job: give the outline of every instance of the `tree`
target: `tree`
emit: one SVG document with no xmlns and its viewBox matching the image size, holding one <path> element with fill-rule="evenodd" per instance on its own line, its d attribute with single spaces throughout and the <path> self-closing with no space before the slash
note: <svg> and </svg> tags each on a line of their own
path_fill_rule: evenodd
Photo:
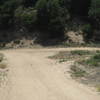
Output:
<svg viewBox="0 0 100 100">
<path fill-rule="evenodd" d="M 100 0 L 92 0 L 91 5 L 89 12 L 89 16 L 93 21 L 97 28 L 100 28 Z"/>
<path fill-rule="evenodd" d="M 87 16 L 88 14 L 88 12 L 90 5 L 91 0 L 71 0 L 71 8 L 72 12 L 71 10 L 72 14 L 73 14 L 81 16 Z"/>
<path fill-rule="evenodd" d="M 55 36 L 59 36 L 63 34 L 60 34 L 64 32 L 64 27 L 65 29 L 66 22 L 69 18 L 69 14 L 68 9 L 65 9 L 67 8 L 63 5 L 62 7 L 63 1 L 64 0 L 39 0 L 36 5 L 36 9 L 38 10 L 38 17 L 39 25 L 43 26 L 48 29 L 51 33 L 53 33 L 54 38 Z"/>
<path fill-rule="evenodd" d="M 37 14 L 38 20 L 38 24 L 41 26 L 46 26 L 48 24 L 49 16 L 47 8 L 47 2 L 48 4 L 47 0 L 39 0 L 36 5 L 37 12 L 38 16 Z"/>
<path fill-rule="evenodd" d="M 15 20 L 16 18 L 15 22 L 17 27 L 20 28 L 25 28 L 31 31 L 32 30 L 33 30 L 36 25 L 37 17 L 37 10 L 36 10 L 33 8 L 24 8 L 20 7 L 16 9 L 15 14 Z"/>
<path fill-rule="evenodd" d="M 6 1 L 2 0 L 0 2 L 0 28 L 10 28 L 8 27 L 13 26 L 14 22 L 14 14 L 15 10 L 21 3 L 21 1 L 13 0 L 4 0 Z"/>
<path fill-rule="evenodd" d="M 23 5 L 26 7 L 31 7 L 35 6 L 36 2 L 38 1 L 36 0 L 23 0 Z"/>
</svg>

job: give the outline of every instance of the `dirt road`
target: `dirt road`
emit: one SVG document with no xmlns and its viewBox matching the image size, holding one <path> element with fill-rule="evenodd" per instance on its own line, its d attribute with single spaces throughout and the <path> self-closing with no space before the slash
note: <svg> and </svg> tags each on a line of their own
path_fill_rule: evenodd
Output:
<svg viewBox="0 0 100 100">
<path fill-rule="evenodd" d="M 9 80 L 5 89 L 1 89 L 0 92 L 0 100 L 100 100 L 100 95 L 99 95 L 88 87 L 77 82 L 68 77 L 65 77 L 64 74 L 60 68 L 62 65 L 60 64 L 55 64 L 55 61 L 48 59 L 48 56 L 54 55 L 56 53 L 60 51 L 74 50 L 78 49 L 95 50 L 99 48 L 76 48 L 64 49 L 66 48 L 60 48 L 58 49 L 28 49 L 10 50 L 0 51 L 0 52 L 4 53 L 7 59 L 8 64 L 9 68 L 9 74 L 8 76 Z M 62 66 L 69 66 L 68 65 L 67 65 L 66 64 Z"/>
</svg>

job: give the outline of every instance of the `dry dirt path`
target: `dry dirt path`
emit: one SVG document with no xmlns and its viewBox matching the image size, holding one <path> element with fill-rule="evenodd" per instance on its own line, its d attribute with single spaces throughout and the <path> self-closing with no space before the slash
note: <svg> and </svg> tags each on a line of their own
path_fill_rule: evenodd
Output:
<svg viewBox="0 0 100 100">
<path fill-rule="evenodd" d="M 56 49 L 26 49 L 12 50 L 8 50 L 0 51 L 2 53 L 4 53 L 8 61 L 9 71 L 9 76 L 8 74 L 9 80 L 9 81 L 6 87 L 6 89 L 4 89 L 1 91 L 0 92 L 0 100 L 100 100 L 100 95 L 99 95 L 86 86 L 82 85 L 83 84 L 78 83 L 70 78 L 65 77 L 64 75 L 58 66 L 62 66 L 58 64 L 56 65 L 53 60 L 48 59 L 47 57 L 53 55 L 58 52 L 61 51 L 78 50 L 82 49 L 94 50 L 98 50 L 98 48 L 58 48 Z M 67 66 L 66 64 L 65 66 Z"/>
</svg>

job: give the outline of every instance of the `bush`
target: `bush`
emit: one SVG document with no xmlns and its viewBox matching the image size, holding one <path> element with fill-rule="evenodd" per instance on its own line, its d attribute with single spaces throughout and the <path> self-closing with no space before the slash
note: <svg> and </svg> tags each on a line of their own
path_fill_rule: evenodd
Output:
<svg viewBox="0 0 100 100">
<path fill-rule="evenodd" d="M 93 30 L 91 25 L 89 24 L 85 24 L 84 26 L 83 24 L 82 30 L 85 34 L 84 35 L 86 39 L 90 39 L 93 35 L 92 32 L 93 34 Z"/>
<path fill-rule="evenodd" d="M 14 12 L 17 7 L 19 4 L 20 3 L 15 0 L 6 0 L 5 2 L 2 0 L 0 3 L 0 28 L 6 28 L 10 26 L 14 26 L 11 24 L 13 24 L 14 16 Z"/>
<path fill-rule="evenodd" d="M 52 34 L 55 38 L 55 36 L 59 36 L 60 34 L 60 33 L 64 32 L 64 30 L 66 22 L 69 18 L 69 14 L 68 9 L 65 9 L 67 8 L 63 5 L 62 7 L 61 5 L 63 1 L 64 0 L 39 0 L 36 5 L 36 9 L 38 10 L 38 24 L 44 27 L 45 28 L 46 28 L 52 33 L 54 34 Z"/>
<path fill-rule="evenodd" d="M 99 28 L 100 22 L 100 0 L 92 0 L 91 5 L 89 12 L 89 17 L 94 20 L 94 22 L 97 28 Z"/>
<path fill-rule="evenodd" d="M 88 12 L 91 0 L 71 0 L 71 10 L 72 14 L 73 14 L 84 17 L 88 15 Z"/>
<path fill-rule="evenodd" d="M 19 7 L 18 10 L 17 8 L 15 12 L 16 24 L 18 24 L 18 26 L 23 27 L 25 27 L 30 30 L 30 29 L 34 29 L 35 25 L 36 25 L 37 17 L 37 10 L 36 10 L 33 8 L 25 8 Z"/>
<path fill-rule="evenodd" d="M 23 0 L 23 2 L 22 2 L 25 8 L 26 7 L 31 7 L 35 6 L 35 5 L 38 0 Z"/>
<path fill-rule="evenodd" d="M 76 55 L 82 56 L 85 55 L 90 55 L 92 53 L 89 51 L 77 50 L 73 51 L 71 51 L 71 54 L 75 56 Z"/>
<path fill-rule="evenodd" d="M 79 63 L 87 65 L 91 67 L 100 67 L 100 53 L 98 53 L 88 59 L 86 60 L 84 60 L 80 62 Z"/>
<path fill-rule="evenodd" d="M 78 67 L 80 66 L 74 63 L 75 64 L 71 66 L 72 76 L 77 78 L 80 77 L 80 78 L 83 77 L 87 74 L 86 71 L 85 71 Z"/>
</svg>

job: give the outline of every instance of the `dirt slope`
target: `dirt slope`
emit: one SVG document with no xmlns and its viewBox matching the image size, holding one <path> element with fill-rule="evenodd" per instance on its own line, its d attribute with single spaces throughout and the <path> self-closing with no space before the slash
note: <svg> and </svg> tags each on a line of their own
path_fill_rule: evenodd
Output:
<svg viewBox="0 0 100 100">
<path fill-rule="evenodd" d="M 96 50 L 96 48 L 71 48 L 67 49 L 63 48 L 58 48 L 60 49 L 26 49 L 14 50 L 10 50 L 0 51 L 0 52 L 4 53 L 8 60 L 9 72 L 8 78 L 9 76 L 9 81 L 5 89 L 0 89 L 0 100 L 100 100 L 100 95 L 99 95 L 95 92 L 94 92 L 88 87 L 83 85 L 76 82 L 70 78 L 69 77 L 65 77 L 61 69 L 60 70 L 61 65 L 59 64 L 55 64 L 55 62 L 47 58 L 49 56 L 53 55 L 59 51 L 73 50 L 77 49 L 81 49 Z M 66 63 L 65 65 L 62 66 L 66 66 Z"/>
</svg>

